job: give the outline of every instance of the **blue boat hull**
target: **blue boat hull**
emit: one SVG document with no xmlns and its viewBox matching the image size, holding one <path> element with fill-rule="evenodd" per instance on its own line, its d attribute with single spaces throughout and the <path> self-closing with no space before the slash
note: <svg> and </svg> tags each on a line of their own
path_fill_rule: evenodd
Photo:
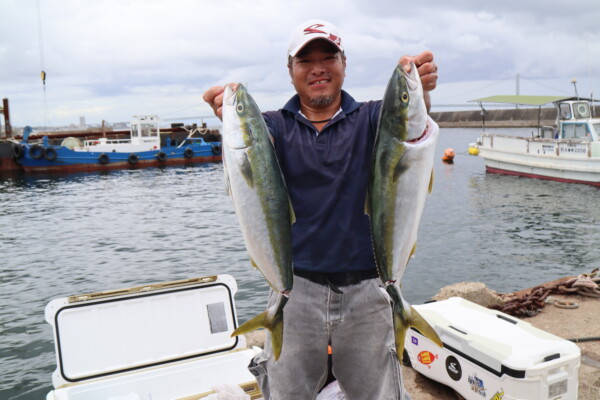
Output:
<svg viewBox="0 0 600 400">
<path fill-rule="evenodd" d="M 93 171 L 134 168 L 142 168 L 155 166 L 172 165 L 191 163 L 218 162 L 222 160 L 220 142 L 204 142 L 200 143 L 191 143 L 180 147 L 174 146 L 165 147 L 155 150 L 130 153 L 110 152 L 75 151 L 63 146 L 45 146 L 38 144 L 21 144 L 15 155 L 16 160 L 26 172 L 64 172 Z"/>
</svg>

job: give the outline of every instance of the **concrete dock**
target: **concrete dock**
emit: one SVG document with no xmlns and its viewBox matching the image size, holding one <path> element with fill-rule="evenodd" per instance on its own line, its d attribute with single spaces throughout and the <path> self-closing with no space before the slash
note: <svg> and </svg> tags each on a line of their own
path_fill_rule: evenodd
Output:
<svg viewBox="0 0 600 400">
<path fill-rule="evenodd" d="M 430 113 L 431 117 L 443 128 L 481 128 L 484 121 L 486 127 L 511 127 L 516 128 L 546 126 L 554 126 L 557 114 L 555 107 L 545 107 L 543 108 L 522 108 L 500 109 L 486 109 L 485 119 L 482 118 L 482 110 L 480 109 L 465 111 L 446 111 L 438 112 L 434 111 Z M 593 115 L 600 116 L 600 106 L 594 106 L 594 111 Z"/>
</svg>

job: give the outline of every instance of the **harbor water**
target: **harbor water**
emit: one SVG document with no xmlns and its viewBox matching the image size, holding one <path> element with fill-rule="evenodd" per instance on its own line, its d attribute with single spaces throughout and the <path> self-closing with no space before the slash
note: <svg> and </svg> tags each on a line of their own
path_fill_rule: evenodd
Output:
<svg viewBox="0 0 600 400">
<path fill-rule="evenodd" d="M 225 273 L 233 275 L 240 286 L 236 298 L 239 321 L 243 322 L 264 308 L 268 288 L 262 276 L 250 265 L 230 199 L 225 192 L 222 164 L 212 163 L 184 167 L 154 168 L 73 175 L 34 176 L 12 175 L 0 176 L 0 399 L 41 400 L 52 387 L 51 375 L 56 366 L 52 331 L 44 319 L 44 307 L 52 299 L 77 294 Z M 403 292 L 408 301 L 415 304 L 425 302 L 443 286 L 465 281 L 478 281 L 499 292 L 511 292 L 566 276 L 589 272 L 600 265 L 600 191 L 590 186 L 486 174 L 482 159 L 467 154 L 468 144 L 476 140 L 478 129 L 442 129 L 436 158 L 434 191 L 427 201 L 420 229 L 416 255 L 409 265 L 403 280 Z M 444 149 L 450 147 L 457 152 L 454 164 L 443 164 L 440 159 Z"/>
</svg>

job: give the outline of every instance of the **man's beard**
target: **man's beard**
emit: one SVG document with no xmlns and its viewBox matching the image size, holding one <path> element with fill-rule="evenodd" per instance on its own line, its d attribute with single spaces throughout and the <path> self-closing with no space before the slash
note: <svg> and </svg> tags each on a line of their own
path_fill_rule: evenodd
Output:
<svg viewBox="0 0 600 400">
<path fill-rule="evenodd" d="M 310 104 L 313 106 L 318 106 L 316 107 L 323 106 L 327 106 L 331 104 L 333 102 L 334 98 L 333 96 L 317 96 L 319 97 L 314 97 L 309 100 Z"/>
</svg>

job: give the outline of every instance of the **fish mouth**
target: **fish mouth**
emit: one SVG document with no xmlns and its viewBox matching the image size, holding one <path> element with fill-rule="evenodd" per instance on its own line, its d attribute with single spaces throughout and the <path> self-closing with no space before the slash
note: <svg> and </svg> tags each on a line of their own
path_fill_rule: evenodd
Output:
<svg viewBox="0 0 600 400">
<path fill-rule="evenodd" d="M 418 71 L 416 66 L 415 64 L 411 62 L 410 64 L 411 68 L 410 72 L 407 72 L 405 68 L 401 68 L 402 71 L 407 83 L 408 88 L 412 91 L 417 90 L 419 83 L 418 75 Z"/>
<path fill-rule="evenodd" d="M 231 106 L 236 104 L 236 96 L 239 86 L 236 84 L 227 84 L 225 87 L 224 95 L 223 96 L 224 100 L 224 104 Z"/>
</svg>

